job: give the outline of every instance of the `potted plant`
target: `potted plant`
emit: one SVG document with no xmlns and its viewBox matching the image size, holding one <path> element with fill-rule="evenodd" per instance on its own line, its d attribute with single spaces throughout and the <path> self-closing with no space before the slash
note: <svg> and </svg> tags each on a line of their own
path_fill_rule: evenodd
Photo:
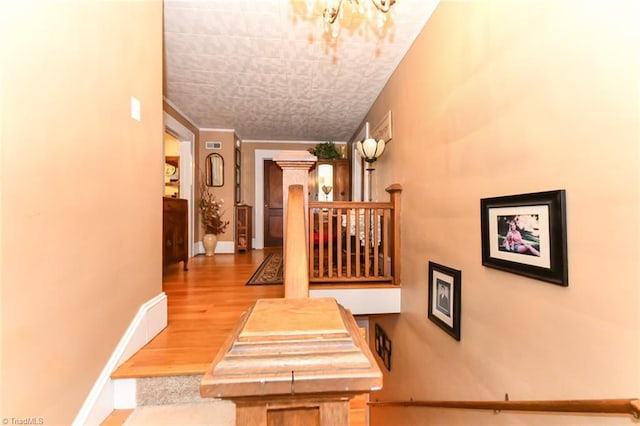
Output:
<svg viewBox="0 0 640 426">
<path fill-rule="evenodd" d="M 319 159 L 334 159 L 341 158 L 341 154 L 337 149 L 334 142 L 325 142 L 317 144 L 314 148 L 310 148 L 309 152 L 314 155 Z"/>
<path fill-rule="evenodd" d="M 214 194 L 209 190 L 207 186 L 203 184 L 200 191 L 199 209 L 201 216 L 201 224 L 205 233 L 203 237 L 203 244 L 205 248 L 205 256 L 213 256 L 215 252 L 215 248 L 217 244 L 217 236 L 225 231 L 230 222 L 222 220 L 223 211 L 222 207 L 224 200 L 217 200 Z"/>
</svg>

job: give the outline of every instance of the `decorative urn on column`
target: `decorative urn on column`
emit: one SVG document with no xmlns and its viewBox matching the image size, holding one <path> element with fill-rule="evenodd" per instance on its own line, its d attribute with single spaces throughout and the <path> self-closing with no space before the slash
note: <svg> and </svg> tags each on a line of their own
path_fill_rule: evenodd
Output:
<svg viewBox="0 0 640 426">
<path fill-rule="evenodd" d="M 201 223 L 204 230 L 203 241 L 206 256 L 214 256 L 218 235 L 224 232 L 230 221 L 222 221 L 223 212 L 222 207 L 224 200 L 216 200 L 215 196 L 206 185 L 201 185 L 200 190 L 200 194 L 199 207 L 201 215 Z"/>
</svg>

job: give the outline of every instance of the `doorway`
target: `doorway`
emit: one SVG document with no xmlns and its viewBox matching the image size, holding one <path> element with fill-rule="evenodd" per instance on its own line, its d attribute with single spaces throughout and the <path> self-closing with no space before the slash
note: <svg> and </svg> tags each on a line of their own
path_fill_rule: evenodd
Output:
<svg viewBox="0 0 640 426">
<path fill-rule="evenodd" d="M 193 180 L 194 179 L 193 160 L 195 141 L 195 135 L 187 128 L 170 115 L 164 112 L 164 119 L 165 131 L 169 132 L 180 141 L 178 170 L 180 171 L 179 190 L 180 198 L 187 199 L 188 209 L 188 256 L 193 258 L 194 250 L 194 222 L 195 224 L 194 205 Z"/>
<path fill-rule="evenodd" d="M 273 160 L 264 160 L 264 174 L 263 178 L 264 186 L 263 190 L 264 196 L 264 247 L 282 247 L 283 243 L 283 193 L 282 170 Z"/>
</svg>

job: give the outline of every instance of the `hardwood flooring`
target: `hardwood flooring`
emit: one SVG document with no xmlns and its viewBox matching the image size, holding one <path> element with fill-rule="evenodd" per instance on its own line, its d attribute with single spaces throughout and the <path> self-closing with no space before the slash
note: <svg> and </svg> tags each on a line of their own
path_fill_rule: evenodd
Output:
<svg viewBox="0 0 640 426">
<path fill-rule="evenodd" d="M 253 250 L 248 253 L 224 254 L 208 257 L 200 255 L 189 259 L 189 271 L 183 271 L 181 263 L 168 266 L 163 273 L 163 289 L 168 299 L 168 326 L 141 350 L 123 364 L 112 374 L 112 378 L 152 377 L 157 376 L 203 374 L 210 365 L 214 357 L 226 338 L 235 326 L 242 313 L 252 306 L 258 298 L 283 298 L 284 290 L 282 285 L 270 285 L 250 286 L 244 285 L 271 250 Z"/>
</svg>

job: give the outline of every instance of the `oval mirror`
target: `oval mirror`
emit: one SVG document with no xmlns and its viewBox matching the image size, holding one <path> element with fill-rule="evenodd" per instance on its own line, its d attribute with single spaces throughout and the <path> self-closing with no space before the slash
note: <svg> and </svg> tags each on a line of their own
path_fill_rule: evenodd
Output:
<svg viewBox="0 0 640 426">
<path fill-rule="evenodd" d="M 224 185 L 224 161 L 221 155 L 216 153 L 212 153 L 207 156 L 206 161 L 206 182 L 207 186 L 220 187 Z"/>
</svg>

